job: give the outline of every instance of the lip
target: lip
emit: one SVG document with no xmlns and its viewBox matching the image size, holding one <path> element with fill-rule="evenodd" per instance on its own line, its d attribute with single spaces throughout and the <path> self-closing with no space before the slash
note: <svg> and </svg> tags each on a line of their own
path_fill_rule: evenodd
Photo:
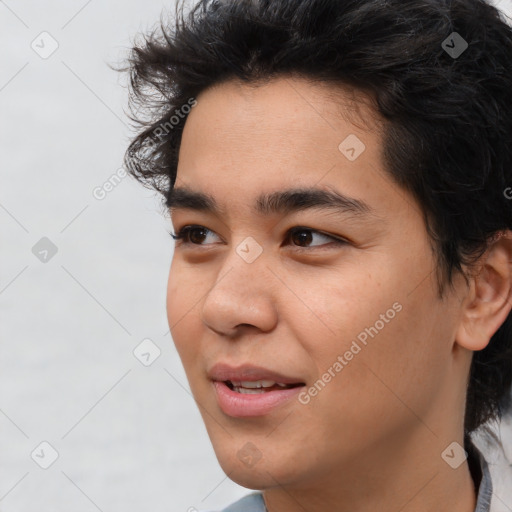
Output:
<svg viewBox="0 0 512 512">
<path fill-rule="evenodd" d="M 268 414 L 276 408 L 286 403 L 301 391 L 304 387 L 304 380 L 300 378 L 282 374 L 276 371 L 259 366 L 248 364 L 233 367 L 225 363 L 217 363 L 208 371 L 208 375 L 212 382 L 219 407 L 226 414 L 233 417 L 253 417 Z M 303 384 L 303 385 L 292 388 L 267 391 L 257 394 L 242 394 L 230 389 L 226 383 L 226 381 L 251 381 L 268 380 L 284 384 Z"/>
<path fill-rule="evenodd" d="M 269 380 L 285 384 L 293 384 L 304 383 L 304 380 L 299 377 L 287 376 L 263 367 L 249 364 L 243 364 L 237 367 L 233 367 L 225 363 L 217 363 L 208 371 L 208 375 L 211 380 L 223 382 L 228 380 L 233 381 L 248 381 Z"/>
<path fill-rule="evenodd" d="M 258 394 L 242 394 L 230 389 L 225 382 L 213 381 L 213 384 L 219 406 L 225 414 L 234 417 L 252 417 L 265 415 L 289 401 L 302 390 L 304 386 L 280 390 L 269 391 Z"/>
</svg>

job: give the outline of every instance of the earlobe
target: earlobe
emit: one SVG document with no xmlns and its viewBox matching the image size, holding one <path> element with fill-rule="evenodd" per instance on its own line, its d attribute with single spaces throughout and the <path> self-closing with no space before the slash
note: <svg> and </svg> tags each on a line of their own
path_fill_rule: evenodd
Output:
<svg viewBox="0 0 512 512">
<path fill-rule="evenodd" d="M 461 346 L 469 350 L 476 351 L 484 349 L 488 344 L 491 338 L 504 322 L 512 309 L 512 231 L 508 230 L 493 238 L 488 249 L 479 262 L 479 272 L 470 278 L 470 287 L 466 297 L 462 312 L 461 321 L 456 334 L 456 342 Z"/>
</svg>

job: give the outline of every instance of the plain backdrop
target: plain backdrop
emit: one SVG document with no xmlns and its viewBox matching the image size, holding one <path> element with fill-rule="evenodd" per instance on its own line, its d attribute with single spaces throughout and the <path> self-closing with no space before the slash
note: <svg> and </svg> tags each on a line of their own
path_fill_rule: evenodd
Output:
<svg viewBox="0 0 512 512">
<path fill-rule="evenodd" d="M 124 58 L 134 36 L 155 26 L 163 10 L 174 12 L 174 0 L 56 0 L 50 1 L 0 0 L 0 315 L 0 512 L 81 512 L 160 512 L 219 509 L 251 491 L 231 482 L 219 467 L 169 332 L 165 308 L 167 278 L 173 250 L 169 221 L 162 213 L 159 196 L 125 176 L 113 187 L 105 186 L 121 168 L 123 155 L 132 134 L 126 117 L 127 91 L 120 76 L 107 66 Z M 512 1 L 496 2 L 512 16 Z M 103 186 L 104 194 L 93 193 Z"/>
<path fill-rule="evenodd" d="M 155 26 L 163 9 L 173 14 L 174 0 L 122 0 L 12 1 L 0 2 L 0 145 L 1 149 L 0 226 L 0 511 L 85 512 L 185 511 L 189 508 L 217 509 L 250 491 L 229 481 L 218 464 L 170 335 L 165 310 L 166 284 L 173 251 L 169 220 L 162 215 L 159 197 L 129 177 L 115 181 L 132 131 L 128 125 L 126 80 L 107 66 L 124 58 L 135 34 Z M 159 349 L 161 354 L 147 367 L 132 352 L 146 338 L 152 360 Z M 110 180 L 119 184 L 104 194 L 92 193 Z M 59 457 L 46 469 L 41 468 L 55 458 L 54 449 Z M 139 354 L 149 353 L 145 344 Z"/>
</svg>

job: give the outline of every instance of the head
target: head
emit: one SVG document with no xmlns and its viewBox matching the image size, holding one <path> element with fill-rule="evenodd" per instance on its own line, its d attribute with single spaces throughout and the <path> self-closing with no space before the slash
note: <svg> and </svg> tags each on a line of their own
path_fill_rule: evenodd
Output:
<svg viewBox="0 0 512 512">
<path fill-rule="evenodd" d="M 150 115 L 132 118 L 143 127 L 128 149 L 125 164 L 134 177 L 158 191 L 171 214 L 175 233 L 185 226 L 199 226 L 177 243 L 169 276 L 167 306 L 170 330 L 222 467 L 236 473 L 238 483 L 256 488 L 269 484 L 263 470 L 256 480 L 239 466 L 240 450 L 256 450 L 272 465 L 328 469 L 357 455 L 375 453 L 406 438 L 467 436 L 488 421 L 498 418 L 512 382 L 511 258 L 512 189 L 512 31 L 496 9 L 482 0 L 338 1 L 330 0 L 200 1 L 186 19 L 178 3 L 175 29 L 161 25 L 162 37 L 155 32 L 134 48 L 130 59 L 132 111 Z M 301 396 L 271 414 L 252 419 L 227 417 L 218 407 L 208 371 L 219 361 L 236 364 L 248 361 L 294 377 L 305 384 Z M 320 209 L 314 191 L 331 193 L 331 205 Z M 334 195 L 343 196 L 343 206 L 335 209 Z"/>
</svg>

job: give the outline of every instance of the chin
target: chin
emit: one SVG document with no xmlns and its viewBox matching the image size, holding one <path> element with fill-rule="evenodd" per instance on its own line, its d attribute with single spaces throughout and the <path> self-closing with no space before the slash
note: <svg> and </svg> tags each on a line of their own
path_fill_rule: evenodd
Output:
<svg viewBox="0 0 512 512">
<path fill-rule="evenodd" d="M 278 481 L 280 482 L 280 474 L 274 474 L 273 470 L 267 471 L 262 460 L 253 466 L 247 466 L 236 458 L 225 461 L 218 459 L 221 467 L 230 480 L 243 487 L 254 490 L 262 490 L 276 486 Z"/>
<path fill-rule="evenodd" d="M 234 447 L 234 443 L 220 447 L 213 445 L 216 456 L 220 466 L 229 479 L 241 486 L 249 489 L 258 490 L 263 490 L 275 487 L 284 484 L 290 484 L 295 480 L 301 476 L 296 474 L 297 466 L 286 467 L 285 461 L 285 457 L 280 457 L 275 460 L 271 457 L 266 459 L 260 454 L 251 450 L 250 441 L 240 449 Z M 280 465 L 285 464 L 284 468 Z"/>
</svg>

